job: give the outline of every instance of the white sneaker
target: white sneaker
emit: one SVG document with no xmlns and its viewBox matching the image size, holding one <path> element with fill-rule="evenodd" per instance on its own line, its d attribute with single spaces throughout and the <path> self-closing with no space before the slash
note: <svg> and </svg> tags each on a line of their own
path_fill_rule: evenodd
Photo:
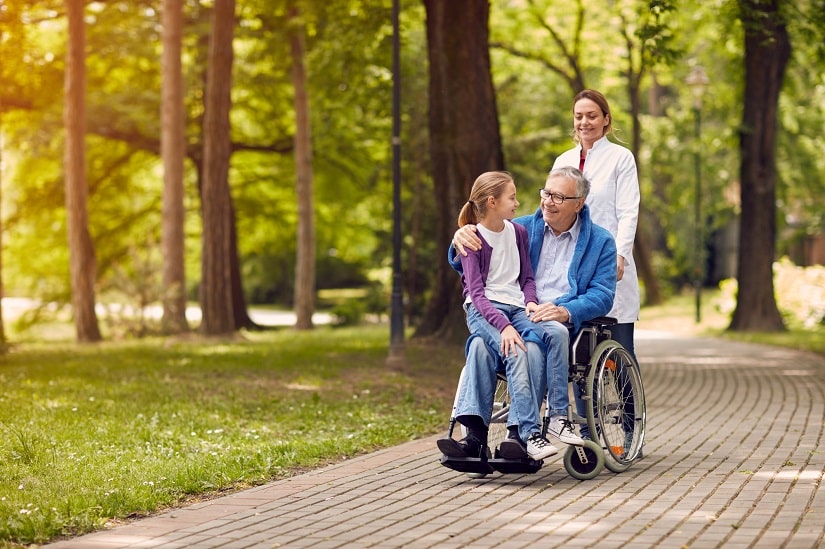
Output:
<svg viewBox="0 0 825 549">
<path fill-rule="evenodd" d="M 540 433 L 536 432 L 529 437 L 527 443 L 527 453 L 529 457 L 535 460 L 541 460 L 556 454 L 558 453 L 558 449 L 554 446 L 546 439 Z"/>
<path fill-rule="evenodd" d="M 575 433 L 569 420 L 563 416 L 556 416 L 550 420 L 547 431 L 548 435 L 551 435 L 563 443 L 573 445 L 584 445 L 584 440 Z"/>
</svg>

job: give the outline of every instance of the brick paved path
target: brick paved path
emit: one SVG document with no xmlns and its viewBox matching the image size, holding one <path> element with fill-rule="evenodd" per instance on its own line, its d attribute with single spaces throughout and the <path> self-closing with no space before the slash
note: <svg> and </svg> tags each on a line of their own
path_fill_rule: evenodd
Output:
<svg viewBox="0 0 825 549">
<path fill-rule="evenodd" d="M 91 548 L 162 547 L 168 548 L 375 547 L 527 547 L 808 548 L 825 547 L 825 490 L 820 489 L 825 463 L 825 359 L 813 355 L 761 346 L 680 337 L 653 332 L 638 332 L 637 343 L 648 403 L 648 432 L 644 458 L 621 475 L 604 471 L 592 481 L 577 481 L 566 474 L 559 453 L 534 475 L 491 475 L 479 481 L 439 465 L 434 436 L 290 478 L 104 531 L 48 546 L 55 548 Z"/>
</svg>

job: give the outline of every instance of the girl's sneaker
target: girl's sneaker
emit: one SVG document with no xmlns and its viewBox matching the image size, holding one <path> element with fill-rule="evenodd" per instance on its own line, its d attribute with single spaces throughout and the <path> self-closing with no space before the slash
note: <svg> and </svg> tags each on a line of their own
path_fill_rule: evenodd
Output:
<svg viewBox="0 0 825 549">
<path fill-rule="evenodd" d="M 527 443 L 527 453 L 529 457 L 535 460 L 541 460 L 556 454 L 558 453 L 558 449 L 554 446 L 544 437 L 539 432 L 535 432 L 529 437 Z"/>
</svg>

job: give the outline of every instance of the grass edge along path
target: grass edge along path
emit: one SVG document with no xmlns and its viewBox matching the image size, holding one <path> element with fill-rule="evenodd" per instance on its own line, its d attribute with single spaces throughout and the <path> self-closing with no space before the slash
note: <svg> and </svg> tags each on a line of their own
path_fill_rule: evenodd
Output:
<svg viewBox="0 0 825 549">
<path fill-rule="evenodd" d="M 804 329 L 786 310 L 786 331 L 774 333 L 752 332 L 733 332 L 727 330 L 731 321 L 731 315 L 720 311 L 722 298 L 720 290 L 705 290 L 701 296 L 700 322 L 695 322 L 695 298 L 692 291 L 673 296 L 661 305 L 644 307 L 641 311 L 640 318 L 636 325 L 637 330 L 649 330 L 688 334 L 696 336 L 725 338 L 734 341 L 763 344 L 816 353 L 825 356 L 825 325 L 820 325 L 814 329 Z"/>
<path fill-rule="evenodd" d="M 199 499 L 206 499 L 444 430 L 463 358 L 462 347 L 408 342 L 405 364 L 392 369 L 385 365 L 389 339 L 386 325 L 336 329 L 324 327 L 303 333 L 289 329 L 250 334 L 231 342 L 195 338 L 174 342 L 159 340 L 94 345 L 44 345 L 21 348 L 0 359 L 0 547 L 38 543 L 94 531 L 115 522 L 137 518 Z"/>
</svg>

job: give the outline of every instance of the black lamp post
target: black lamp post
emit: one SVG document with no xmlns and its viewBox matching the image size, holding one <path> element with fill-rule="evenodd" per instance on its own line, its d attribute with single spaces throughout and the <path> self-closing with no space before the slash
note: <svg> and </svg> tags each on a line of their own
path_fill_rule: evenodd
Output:
<svg viewBox="0 0 825 549">
<path fill-rule="evenodd" d="M 390 308 L 390 360 L 399 359 L 403 353 L 404 345 L 404 331 L 401 262 L 401 164 L 400 141 L 400 46 L 399 13 L 399 0 L 393 0 L 392 9 L 393 35 L 393 87 L 392 102 L 393 120 L 392 139 L 393 173 L 393 219 L 394 223 L 393 242 L 392 288 Z"/>
<path fill-rule="evenodd" d="M 693 283 L 695 294 L 695 322 L 699 323 L 701 319 L 701 289 L 703 278 L 703 263 L 704 229 L 701 216 L 701 199 L 702 195 L 701 174 L 701 149 L 700 145 L 701 129 L 701 119 L 702 97 L 709 83 L 709 79 L 702 66 L 695 64 L 686 80 L 686 84 L 690 87 L 693 97 L 693 105 L 695 124 L 694 160 L 695 176 L 695 247 Z"/>
</svg>

